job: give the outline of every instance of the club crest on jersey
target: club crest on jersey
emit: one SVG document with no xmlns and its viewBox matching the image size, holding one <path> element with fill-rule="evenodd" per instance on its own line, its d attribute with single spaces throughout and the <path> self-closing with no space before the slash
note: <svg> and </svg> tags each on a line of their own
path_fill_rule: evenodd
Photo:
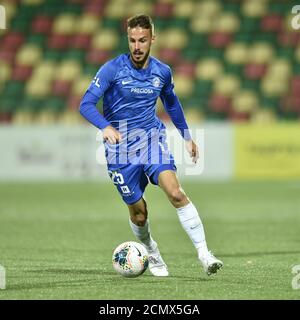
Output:
<svg viewBox="0 0 300 320">
<path fill-rule="evenodd" d="M 154 87 L 159 87 L 160 83 L 160 79 L 157 77 L 156 76 L 153 80 L 153 82 L 152 82 Z"/>
</svg>

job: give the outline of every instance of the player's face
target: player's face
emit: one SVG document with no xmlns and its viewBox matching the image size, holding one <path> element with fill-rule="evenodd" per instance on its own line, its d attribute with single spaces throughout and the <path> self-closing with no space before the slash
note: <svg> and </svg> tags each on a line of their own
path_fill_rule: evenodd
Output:
<svg viewBox="0 0 300 320">
<path fill-rule="evenodd" d="M 131 58 L 132 62 L 139 68 L 142 68 L 147 66 L 151 45 L 154 40 L 154 38 L 151 34 L 151 30 L 150 29 L 146 29 L 139 27 L 136 27 L 132 28 L 128 28 L 128 39 Z"/>
</svg>

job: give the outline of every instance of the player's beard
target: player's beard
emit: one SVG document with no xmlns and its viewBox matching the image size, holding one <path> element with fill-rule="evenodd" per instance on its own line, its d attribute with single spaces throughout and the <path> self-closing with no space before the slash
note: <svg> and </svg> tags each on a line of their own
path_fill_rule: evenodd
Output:
<svg viewBox="0 0 300 320">
<path fill-rule="evenodd" d="M 134 53 L 130 52 L 131 58 L 135 65 L 139 68 L 143 68 L 148 59 L 150 52 L 150 47 L 149 49 L 146 53 L 143 59 L 141 60 L 136 60 L 134 56 Z"/>
</svg>

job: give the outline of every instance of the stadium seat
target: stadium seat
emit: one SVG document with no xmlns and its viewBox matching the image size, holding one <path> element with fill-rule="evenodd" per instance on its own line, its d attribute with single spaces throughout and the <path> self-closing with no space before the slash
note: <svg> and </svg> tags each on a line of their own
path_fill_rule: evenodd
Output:
<svg viewBox="0 0 300 320">
<path fill-rule="evenodd" d="M 91 13 L 86 13 L 79 17 L 78 21 L 76 21 L 76 26 L 75 24 L 76 29 L 76 33 L 83 34 L 93 34 L 95 31 L 96 30 L 101 27 L 101 23 L 102 21 L 100 17 L 96 15 L 100 12 L 99 11 L 95 11 Z"/>
<path fill-rule="evenodd" d="M 278 32 L 282 30 L 282 26 L 283 22 L 282 16 L 279 14 L 273 13 L 275 14 L 268 14 L 262 17 L 261 22 L 261 28 L 263 32 Z"/>
<path fill-rule="evenodd" d="M 225 96 L 230 97 L 234 95 L 239 90 L 240 86 L 240 81 L 238 77 L 234 75 L 228 74 L 224 74 L 217 78 L 214 84 L 214 92 Z"/>
<path fill-rule="evenodd" d="M 199 60 L 196 66 L 196 77 L 199 79 L 207 80 L 211 80 L 215 79 L 220 76 L 223 70 L 223 67 L 221 63 L 218 59 L 211 58 L 207 58 L 205 59 Z"/>
<path fill-rule="evenodd" d="M 258 99 L 257 95 L 253 92 L 249 90 L 241 90 L 235 94 L 232 99 L 232 109 L 237 112 L 245 113 L 246 112 L 251 113 L 259 106 Z"/>
<path fill-rule="evenodd" d="M 72 34 L 76 32 L 76 16 L 72 14 L 68 13 L 63 13 L 65 14 L 58 15 L 53 22 L 52 29 L 52 31 L 55 35 L 56 33 L 59 34 L 68 35 Z"/>
<path fill-rule="evenodd" d="M 181 1 L 175 2 L 173 10 L 174 15 L 177 17 L 185 17 L 190 18 L 193 14 L 195 9 L 194 6 L 194 2 L 190 0 L 186 1 Z"/>
<path fill-rule="evenodd" d="M 42 56 L 42 52 L 41 48 L 35 45 L 24 44 L 20 49 L 19 49 L 16 55 L 16 62 L 21 65 L 26 65 L 31 66 L 35 65 L 41 60 Z"/>
<path fill-rule="evenodd" d="M 248 45 L 244 43 L 235 42 L 228 45 L 225 52 L 225 59 L 229 62 L 233 64 L 243 64 L 247 63 L 248 59 Z"/>
<path fill-rule="evenodd" d="M 233 33 L 238 31 L 240 24 L 240 22 L 238 16 L 232 13 L 223 13 L 214 20 L 216 21 L 213 21 L 213 30 L 216 31 L 226 33 Z"/>
<path fill-rule="evenodd" d="M 62 61 L 58 68 L 57 67 L 55 78 L 64 81 L 64 80 L 68 81 L 72 81 L 74 80 L 80 75 L 81 71 L 81 64 L 75 60 L 64 60 L 66 61 Z"/>
<path fill-rule="evenodd" d="M 275 54 L 274 50 L 271 44 L 270 44 L 263 42 L 255 42 L 249 49 L 249 62 L 261 64 L 259 63 L 267 63 L 272 60 Z"/>
<path fill-rule="evenodd" d="M 14 67 L 11 79 L 15 81 L 25 81 L 31 76 L 32 70 L 32 66 L 26 65 L 16 64 Z"/>
<path fill-rule="evenodd" d="M 194 83 L 192 79 L 186 76 L 185 76 L 178 74 L 179 75 L 174 75 L 174 81 L 175 87 L 176 92 L 180 98 L 183 97 L 181 98 L 187 97 L 191 95 L 194 89 Z"/>
<path fill-rule="evenodd" d="M 72 95 L 73 95 L 77 96 L 82 97 L 83 95 L 86 91 L 90 84 L 92 80 L 93 79 L 89 76 L 81 76 L 79 80 L 73 82 L 72 91 Z"/>
<path fill-rule="evenodd" d="M 92 39 L 91 46 L 92 48 L 97 49 L 107 50 L 111 50 L 115 49 L 118 44 L 119 38 L 119 37 L 116 31 L 112 29 L 103 29 L 96 31 Z"/>
<path fill-rule="evenodd" d="M 252 17 L 261 17 L 266 14 L 268 9 L 267 2 L 266 0 L 245 0 L 242 5 L 241 11 L 245 16 Z"/>
<path fill-rule="evenodd" d="M 32 22 L 31 26 L 31 30 L 33 33 L 44 34 L 49 34 L 51 31 L 53 18 L 46 15 L 37 15 Z"/>
</svg>

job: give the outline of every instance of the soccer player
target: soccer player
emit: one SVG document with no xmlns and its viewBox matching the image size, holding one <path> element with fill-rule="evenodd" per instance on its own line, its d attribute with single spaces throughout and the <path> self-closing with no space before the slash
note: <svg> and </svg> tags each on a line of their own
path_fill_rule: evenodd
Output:
<svg viewBox="0 0 300 320">
<path fill-rule="evenodd" d="M 176 168 L 173 156 L 169 151 L 166 142 L 165 126 L 155 114 L 156 102 L 159 96 L 171 119 L 185 141 L 186 149 L 195 164 L 198 158 L 198 147 L 191 138 L 181 105 L 175 93 L 171 70 L 169 66 L 150 55 L 150 48 L 155 39 L 153 22 L 148 15 L 137 15 L 127 20 L 127 32 L 129 48 L 129 53 L 122 54 L 106 63 L 100 68 L 81 101 L 80 108 L 81 115 L 98 128 L 102 130 L 109 175 L 128 207 L 130 215 L 129 224 L 135 236 L 143 243 L 149 254 L 149 270 L 155 276 L 168 276 L 168 269 L 150 232 L 148 217 L 147 205 L 143 194 L 149 181 L 163 190 L 171 203 L 176 209 L 180 222 L 197 250 L 198 257 L 205 271 L 208 275 L 216 273 L 223 265 L 222 261 L 214 257 L 207 247 L 203 226 L 197 210 L 182 188 L 176 174 Z M 98 110 L 96 106 L 98 102 L 103 96 L 103 116 Z"/>
</svg>

